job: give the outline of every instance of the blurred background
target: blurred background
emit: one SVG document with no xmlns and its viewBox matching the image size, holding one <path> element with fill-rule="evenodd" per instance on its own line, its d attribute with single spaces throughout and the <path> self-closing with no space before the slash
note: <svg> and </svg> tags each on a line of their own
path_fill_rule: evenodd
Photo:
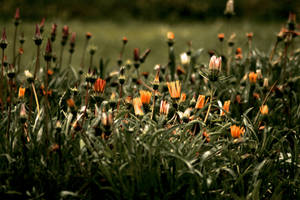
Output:
<svg viewBox="0 0 300 200">
<path fill-rule="evenodd" d="M 8 49 L 12 48 L 11 41 L 14 29 L 13 20 L 16 8 L 20 8 L 21 23 L 19 33 L 24 32 L 26 40 L 24 47 L 24 52 L 23 64 L 26 68 L 34 66 L 35 51 L 32 51 L 32 37 L 35 32 L 35 24 L 39 24 L 42 18 L 46 17 L 44 39 L 50 36 L 51 26 L 54 22 L 58 24 L 58 39 L 53 45 L 53 49 L 58 49 L 63 25 L 68 25 L 71 32 L 77 32 L 73 66 L 77 67 L 79 65 L 85 39 L 85 35 L 87 31 L 93 34 L 90 44 L 97 46 L 96 58 L 94 64 L 98 65 L 100 57 L 110 61 L 108 65 L 114 69 L 118 69 L 116 64 L 122 44 L 122 39 L 125 35 L 129 39 L 124 56 L 125 60 L 133 58 L 133 48 L 140 48 L 141 52 L 150 47 L 152 51 L 142 69 L 151 70 L 156 63 L 164 64 L 168 62 L 166 35 L 169 30 L 175 33 L 175 49 L 178 61 L 179 54 L 187 50 L 187 42 L 192 41 L 192 49 L 203 48 L 205 53 L 199 58 L 204 62 L 209 62 L 208 50 L 218 51 L 221 47 L 217 37 L 218 33 L 225 33 L 225 42 L 232 33 L 236 33 L 236 43 L 234 48 L 241 47 L 246 54 L 247 42 L 246 33 L 254 32 L 253 46 L 268 55 L 276 40 L 276 35 L 285 24 L 291 11 L 297 14 L 299 22 L 300 10 L 300 0 L 234 0 L 234 7 L 235 15 L 230 19 L 223 15 L 227 0 L 8 0 L 0 0 L 0 19 L 1 23 L 0 28 L 5 28 L 8 34 Z M 300 40 L 295 40 L 296 46 L 300 44 Z M 43 41 L 42 48 L 47 44 Z"/>
<path fill-rule="evenodd" d="M 103 20 L 110 19 L 123 21 L 132 18 L 140 20 L 144 20 L 174 22 L 180 20 L 206 20 L 219 18 L 223 17 L 224 9 L 227 0 L 8 0 L 1 0 L 0 12 L 2 18 L 11 18 L 16 8 L 18 7 L 22 8 L 22 18 L 28 20 L 40 19 L 41 17 L 66 19 L 95 20 Z M 271 20 L 285 20 L 289 12 L 292 11 L 299 15 L 300 11 L 300 0 L 234 0 L 235 8 L 236 18 L 240 19 Z"/>
</svg>

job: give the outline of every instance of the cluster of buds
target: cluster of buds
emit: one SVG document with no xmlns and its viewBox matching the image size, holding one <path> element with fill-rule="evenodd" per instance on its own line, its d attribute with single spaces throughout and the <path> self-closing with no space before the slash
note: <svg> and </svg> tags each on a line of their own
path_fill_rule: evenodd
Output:
<svg viewBox="0 0 300 200">
<path fill-rule="evenodd" d="M 34 38 L 33 39 L 36 45 L 39 46 L 41 45 L 42 41 L 42 37 L 40 31 L 39 25 L 37 24 L 36 23 L 36 28 Z"/>
<path fill-rule="evenodd" d="M 75 44 L 76 36 L 76 32 L 72 32 L 71 38 L 70 41 L 70 49 L 69 50 L 70 54 L 73 54 L 75 50 Z"/>
<path fill-rule="evenodd" d="M 69 27 L 66 25 L 64 25 L 62 31 L 62 38 L 61 45 L 64 46 L 67 42 L 69 35 Z"/>
<path fill-rule="evenodd" d="M 216 81 L 218 78 L 218 74 L 220 73 L 222 64 L 222 57 L 218 57 L 218 59 L 215 55 L 211 57 L 209 65 L 210 75 L 210 77 L 209 77 L 211 81 Z"/>
</svg>

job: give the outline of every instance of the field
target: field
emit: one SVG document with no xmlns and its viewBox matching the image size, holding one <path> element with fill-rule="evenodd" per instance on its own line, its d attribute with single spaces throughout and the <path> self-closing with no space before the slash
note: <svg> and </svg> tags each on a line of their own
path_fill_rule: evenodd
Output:
<svg viewBox="0 0 300 200">
<path fill-rule="evenodd" d="M 220 21 L 165 24 L 156 22 L 148 23 L 133 21 L 118 23 L 107 21 L 83 22 L 79 21 L 57 22 L 58 28 L 53 28 L 50 22 L 38 25 L 24 22 L 20 24 L 17 14 L 14 23 L 3 22 L 4 29 L 0 43 L 1 52 L 0 97 L 1 120 L 0 125 L 0 199 L 213 199 L 275 199 L 300 199 L 300 139 L 299 135 L 300 119 L 300 43 L 295 16 L 291 14 L 287 23 L 252 23 L 245 21 Z M 25 43 L 18 40 L 24 31 Z M 14 48 L 14 36 L 16 32 L 16 44 Z"/>
</svg>

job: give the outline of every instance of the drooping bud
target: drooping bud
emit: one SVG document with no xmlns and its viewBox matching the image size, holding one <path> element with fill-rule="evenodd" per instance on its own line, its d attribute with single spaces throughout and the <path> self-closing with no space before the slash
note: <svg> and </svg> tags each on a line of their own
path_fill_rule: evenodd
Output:
<svg viewBox="0 0 300 200">
<path fill-rule="evenodd" d="M 37 46 L 41 45 L 42 41 L 42 39 L 39 26 L 37 23 L 36 26 L 35 35 L 33 39 L 35 43 Z"/>
<path fill-rule="evenodd" d="M 0 48 L 2 48 L 3 50 L 7 47 L 8 43 L 7 40 L 6 31 L 4 27 L 2 34 L 2 37 L 0 41 Z"/>
</svg>

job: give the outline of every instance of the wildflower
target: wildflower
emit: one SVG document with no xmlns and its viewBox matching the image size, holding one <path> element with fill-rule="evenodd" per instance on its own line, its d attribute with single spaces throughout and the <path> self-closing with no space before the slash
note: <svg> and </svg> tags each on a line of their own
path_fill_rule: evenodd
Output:
<svg viewBox="0 0 300 200">
<path fill-rule="evenodd" d="M 267 115 L 268 113 L 268 106 L 267 105 L 263 105 L 260 107 L 260 111 L 262 115 Z"/>
<path fill-rule="evenodd" d="M 246 34 L 246 35 L 248 39 L 248 40 L 252 40 L 253 37 L 253 33 L 251 32 L 249 33 Z"/>
<path fill-rule="evenodd" d="M 224 38 L 224 33 L 219 33 L 218 36 L 219 41 L 222 42 L 223 42 Z"/>
<path fill-rule="evenodd" d="M 263 87 L 267 88 L 268 86 L 268 78 L 264 78 Z"/>
<path fill-rule="evenodd" d="M 228 100 L 224 102 L 223 109 L 221 112 L 220 116 L 223 116 L 225 114 L 224 111 L 227 113 L 229 112 L 230 102 L 230 100 Z"/>
<path fill-rule="evenodd" d="M 199 95 L 197 99 L 197 101 L 195 107 L 197 109 L 202 109 L 204 107 L 205 103 L 205 96 L 203 95 Z"/>
<path fill-rule="evenodd" d="M 24 102 L 21 106 L 20 113 L 20 119 L 22 123 L 25 123 L 27 118 L 26 108 Z"/>
<path fill-rule="evenodd" d="M 20 87 L 19 90 L 18 94 L 18 98 L 23 98 L 25 95 L 26 88 Z"/>
<path fill-rule="evenodd" d="M 186 93 L 182 93 L 180 98 L 180 102 L 184 102 L 186 99 Z"/>
<path fill-rule="evenodd" d="M 140 97 L 135 98 L 133 99 L 133 103 L 135 114 L 136 115 L 140 116 L 144 115 L 143 108 L 142 110 L 142 105 L 143 105 Z"/>
<path fill-rule="evenodd" d="M 57 24 L 55 22 L 53 25 L 52 23 L 51 32 L 51 41 L 54 42 L 56 37 Z"/>
<path fill-rule="evenodd" d="M 15 26 L 18 26 L 20 22 L 20 9 L 18 8 L 16 8 L 15 17 L 14 16 L 15 21 L 14 22 Z"/>
<path fill-rule="evenodd" d="M 105 88 L 106 82 L 106 81 L 100 78 L 99 78 L 95 81 L 94 86 L 94 91 L 98 93 L 103 93 Z"/>
<path fill-rule="evenodd" d="M 182 53 L 180 56 L 182 66 L 183 65 L 188 65 L 190 62 L 190 55 L 189 57 L 187 53 Z"/>
<path fill-rule="evenodd" d="M 167 115 L 168 115 L 169 111 L 170 105 L 167 101 L 162 100 L 160 104 L 160 114 Z"/>
<path fill-rule="evenodd" d="M 254 92 L 253 95 L 254 98 L 256 99 L 260 99 L 260 95 L 258 93 Z"/>
<path fill-rule="evenodd" d="M 176 72 L 178 75 L 179 76 L 186 73 L 184 69 L 180 66 L 178 66 L 177 65 Z"/>
<path fill-rule="evenodd" d="M 244 134 L 245 130 L 244 128 L 239 126 L 233 125 L 234 126 L 230 126 L 231 136 L 234 138 L 238 138 L 242 135 Z"/>
<path fill-rule="evenodd" d="M 127 44 L 128 40 L 126 36 L 125 35 L 122 39 L 124 45 Z"/>
<path fill-rule="evenodd" d="M 77 32 L 72 32 L 71 39 L 70 40 L 70 44 L 71 48 L 74 48 L 75 47 L 76 33 Z"/>
<path fill-rule="evenodd" d="M 140 93 L 140 97 L 142 104 L 149 104 L 150 102 L 152 93 L 148 91 L 142 90 L 140 90 L 139 93 Z"/>
<path fill-rule="evenodd" d="M 178 99 L 180 98 L 181 92 L 181 85 L 179 81 L 177 80 L 178 81 L 168 82 L 167 81 L 167 85 L 171 98 Z"/>
<path fill-rule="evenodd" d="M 42 37 L 40 31 L 39 25 L 37 23 L 36 26 L 35 35 L 33 39 L 35 43 L 37 46 L 41 45 L 42 41 Z"/>
<path fill-rule="evenodd" d="M 250 72 L 249 75 L 249 79 L 250 83 L 255 84 L 256 83 L 257 75 L 256 73 L 252 72 Z"/>
<path fill-rule="evenodd" d="M 0 48 L 2 48 L 3 50 L 7 47 L 8 43 L 7 40 L 6 31 L 4 27 L 2 34 L 2 37 L 0 41 Z"/>
<path fill-rule="evenodd" d="M 257 79 L 262 79 L 263 78 L 261 69 L 257 69 L 256 71 L 257 77 Z"/>
<path fill-rule="evenodd" d="M 54 72 L 52 71 L 54 70 L 48 69 L 47 73 L 49 76 L 53 75 Z"/>
<path fill-rule="evenodd" d="M 228 16 L 233 15 L 234 15 L 234 1 L 232 0 L 228 0 L 226 4 L 226 7 L 224 13 L 226 15 L 230 15 Z"/>
<path fill-rule="evenodd" d="M 237 60 L 241 60 L 243 56 L 242 55 L 242 49 L 241 48 L 237 48 L 236 50 L 236 54 L 235 57 Z"/>
<path fill-rule="evenodd" d="M 66 101 L 69 108 L 74 108 L 75 107 L 75 103 L 73 99 L 71 98 L 70 98 Z"/>
<path fill-rule="evenodd" d="M 169 32 L 168 31 L 167 36 L 168 41 L 167 42 L 169 47 L 173 46 L 174 42 L 174 39 L 175 37 L 173 32 Z"/>
<path fill-rule="evenodd" d="M 48 40 L 45 51 L 44 59 L 48 62 L 50 62 L 52 57 L 51 53 L 52 54 L 51 40 L 49 38 Z"/>
<path fill-rule="evenodd" d="M 92 33 L 88 32 L 86 32 L 86 39 L 88 39 L 88 40 L 92 37 Z"/>
<path fill-rule="evenodd" d="M 156 65 L 155 69 L 156 67 L 156 73 L 155 78 L 152 84 L 153 85 L 153 89 L 156 90 L 158 89 L 160 81 L 159 78 L 160 69 L 160 65 Z"/>
<path fill-rule="evenodd" d="M 210 60 L 209 67 L 210 70 L 215 70 L 220 71 L 221 69 L 222 59 L 221 57 L 217 58 L 216 56 L 212 56 Z"/>
</svg>

